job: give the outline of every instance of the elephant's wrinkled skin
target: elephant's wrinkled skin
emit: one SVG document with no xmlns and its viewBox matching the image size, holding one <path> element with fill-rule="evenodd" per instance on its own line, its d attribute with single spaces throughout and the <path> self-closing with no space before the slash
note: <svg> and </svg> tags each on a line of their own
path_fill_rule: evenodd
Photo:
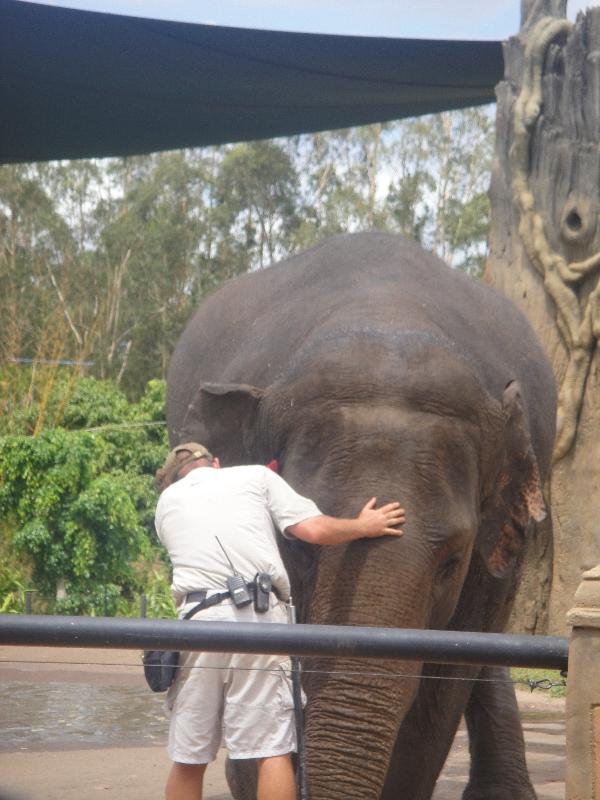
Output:
<svg viewBox="0 0 600 800">
<path fill-rule="evenodd" d="M 172 360 L 168 382 L 168 419 L 171 441 L 205 441 L 226 465 L 278 460 L 281 474 L 300 492 L 315 499 L 325 514 L 352 516 L 372 494 L 382 503 L 399 498 L 407 511 L 405 535 L 318 549 L 298 542 L 280 542 L 303 622 L 499 631 L 505 624 L 517 582 L 522 545 L 534 521 L 544 517 L 541 483 L 549 465 L 554 435 L 555 397 L 552 371 L 526 320 L 512 304 L 491 289 L 451 270 L 415 244 L 390 234 L 369 233 L 336 237 L 280 265 L 233 280 L 204 301 L 180 340 Z M 304 672 L 309 703 L 306 723 L 310 800 L 389 798 L 413 800 L 430 797 L 463 711 L 471 734 L 472 769 L 465 797 L 510 800 L 535 797 L 526 772 L 514 693 L 509 683 L 416 679 L 415 675 L 503 677 L 503 670 L 350 660 L 306 663 L 308 669 L 335 669 L 335 674 Z"/>
</svg>

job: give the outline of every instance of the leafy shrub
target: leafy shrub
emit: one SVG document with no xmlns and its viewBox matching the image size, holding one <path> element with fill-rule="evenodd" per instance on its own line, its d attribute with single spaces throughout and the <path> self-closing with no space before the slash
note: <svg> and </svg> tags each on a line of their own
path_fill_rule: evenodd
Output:
<svg viewBox="0 0 600 800">
<path fill-rule="evenodd" d="M 54 614 L 69 615 L 110 616 L 129 614 L 129 605 L 122 595 L 120 586 L 115 584 L 93 585 L 86 590 L 77 584 L 65 583 L 66 597 L 55 601 L 53 610 Z"/>
<path fill-rule="evenodd" d="M 44 430 L 35 437 L 24 433 L 0 437 L 0 518 L 13 521 L 10 533 L 0 531 L 10 553 L 31 563 L 34 586 L 48 599 L 54 598 L 58 583 L 64 583 L 68 597 L 56 602 L 54 610 L 63 613 L 123 613 L 143 589 L 144 575 L 162 554 L 154 533 L 153 518 L 157 497 L 152 478 L 167 449 L 164 423 L 164 382 L 152 381 L 139 404 L 129 404 L 120 390 L 109 382 L 82 377 L 72 388 L 72 392 L 63 402 L 62 427 Z M 53 397 L 48 402 L 58 407 L 59 401 Z"/>
<path fill-rule="evenodd" d="M 154 570 L 145 592 L 147 600 L 147 616 L 151 618 L 166 619 L 176 618 L 177 614 L 173 599 L 171 594 L 169 581 L 164 574 Z"/>
</svg>

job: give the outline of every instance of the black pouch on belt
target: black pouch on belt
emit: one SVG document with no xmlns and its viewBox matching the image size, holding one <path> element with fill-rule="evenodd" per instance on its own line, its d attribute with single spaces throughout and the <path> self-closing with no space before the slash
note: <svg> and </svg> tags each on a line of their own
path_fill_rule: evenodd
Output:
<svg viewBox="0 0 600 800">
<path fill-rule="evenodd" d="M 155 692 L 165 692 L 173 684 L 179 668 L 179 663 L 180 655 L 179 651 L 146 650 L 143 653 L 142 659 L 145 678 L 151 690 Z M 204 597 L 201 602 L 196 605 L 181 618 L 184 620 L 189 620 L 200 610 L 205 607 L 206 601 Z M 207 592 L 203 592 L 205 597 Z"/>
<path fill-rule="evenodd" d="M 268 611 L 270 602 L 269 598 L 272 587 L 272 580 L 269 573 L 257 573 L 255 580 L 254 610 L 258 613 L 264 613 Z"/>
</svg>

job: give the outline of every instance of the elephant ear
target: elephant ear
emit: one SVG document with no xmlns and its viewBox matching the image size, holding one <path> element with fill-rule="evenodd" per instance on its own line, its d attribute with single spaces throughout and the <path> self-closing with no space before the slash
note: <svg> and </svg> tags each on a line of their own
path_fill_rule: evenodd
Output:
<svg viewBox="0 0 600 800">
<path fill-rule="evenodd" d="M 525 543 L 527 533 L 533 521 L 540 522 L 545 518 L 546 512 L 537 460 L 532 446 L 529 428 L 522 404 L 519 384 L 514 380 L 505 388 L 502 399 L 502 420 L 500 440 L 500 454 L 496 448 L 495 459 L 498 466 L 487 496 L 483 502 L 479 546 L 479 550 L 490 573 L 496 577 L 503 577 L 516 563 Z"/>
<path fill-rule="evenodd" d="M 227 466 L 256 462 L 257 457 L 255 444 L 256 438 L 255 434 L 259 404 L 263 396 L 263 391 L 251 385 L 239 384 L 204 383 L 199 388 L 188 408 L 182 428 L 181 440 L 199 441 L 203 443 Z"/>
</svg>

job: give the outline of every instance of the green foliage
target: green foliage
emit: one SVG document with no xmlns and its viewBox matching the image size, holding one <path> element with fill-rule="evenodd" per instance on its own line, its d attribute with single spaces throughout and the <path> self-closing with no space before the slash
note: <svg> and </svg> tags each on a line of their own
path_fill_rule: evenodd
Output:
<svg viewBox="0 0 600 800">
<path fill-rule="evenodd" d="M 112 383 L 108 381 L 100 381 L 90 378 L 79 379 L 67 399 L 61 422 L 62 426 L 69 429 L 88 428 L 128 419 L 132 416 L 127 400 L 121 391 Z"/>
<path fill-rule="evenodd" d="M 432 249 L 446 262 L 475 276 L 481 274 L 487 251 L 487 234 L 490 216 L 489 200 L 487 196 L 493 152 L 493 120 L 487 109 L 474 108 L 458 112 L 449 112 L 400 122 L 390 145 L 394 167 L 387 199 L 394 226 L 403 234 L 414 237 L 426 247 Z"/>
<path fill-rule="evenodd" d="M 65 582 L 66 596 L 56 601 L 53 608 L 53 613 L 63 615 L 116 616 L 129 616 L 131 611 L 131 604 L 122 595 L 122 586 L 111 583 L 101 584 L 94 584 L 83 589 L 79 583 Z"/>
<path fill-rule="evenodd" d="M 24 433 L 33 434 L 45 427 L 52 427 L 58 424 L 62 416 L 64 403 L 71 392 L 74 376 L 65 370 L 59 371 L 56 367 L 35 365 L 35 367 L 7 364 L 0 367 L 0 385 L 2 389 L 0 404 L 0 435 Z"/>
<path fill-rule="evenodd" d="M 297 208 L 299 177 L 290 157 L 280 145 L 266 140 L 245 144 L 239 144 L 225 152 L 218 178 L 218 200 L 228 215 L 225 219 L 231 232 L 235 236 L 238 231 L 245 248 L 253 262 L 262 267 L 268 265 L 279 255 L 289 250 L 291 233 L 298 224 Z"/>
<path fill-rule="evenodd" d="M 32 566 L 32 579 L 37 589 L 49 600 L 53 598 L 60 583 L 67 589 L 67 599 L 58 601 L 57 610 L 85 613 L 121 613 L 127 600 L 143 590 L 143 570 L 139 565 L 156 559 L 153 525 L 153 515 L 157 496 L 153 484 L 153 476 L 167 449 L 164 415 L 164 382 L 152 381 L 139 404 L 129 404 L 121 391 L 109 382 L 83 377 L 74 386 L 67 398 L 50 396 L 49 405 L 62 405 L 63 427 L 44 430 L 37 436 L 13 434 L 0 438 L 0 517 L 12 520 L 14 524 L 10 538 L 10 551 L 25 558 Z M 21 422 L 26 430 L 31 422 L 26 419 Z M 35 416 L 36 406 L 32 405 L 29 412 Z M 54 389 L 57 393 L 62 384 L 57 382 Z"/>
<path fill-rule="evenodd" d="M 170 589 L 170 585 L 168 580 L 165 575 L 157 570 L 154 570 L 150 579 L 146 582 L 147 614 L 148 618 L 169 619 L 173 619 L 177 618 L 177 613 Z"/>
<path fill-rule="evenodd" d="M 24 609 L 24 593 L 27 587 L 26 582 L 26 568 L 12 548 L 12 540 L 9 522 L 5 520 L 0 526 L 0 613 L 22 613 Z"/>
</svg>

